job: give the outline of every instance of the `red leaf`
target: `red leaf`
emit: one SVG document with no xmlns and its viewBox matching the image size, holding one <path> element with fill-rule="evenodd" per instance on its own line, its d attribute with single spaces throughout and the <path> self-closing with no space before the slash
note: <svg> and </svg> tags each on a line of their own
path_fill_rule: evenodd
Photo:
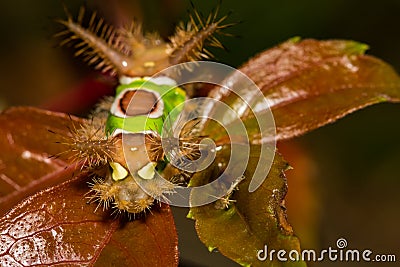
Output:
<svg viewBox="0 0 400 267">
<path fill-rule="evenodd" d="M 83 173 L 78 178 L 35 194 L 40 190 L 73 178 L 73 172 L 80 170 L 61 160 L 48 157 L 66 150 L 64 146 L 56 143 L 62 134 L 67 134 L 73 123 L 84 121 L 77 118 L 71 118 L 67 115 L 31 108 L 12 108 L 0 114 L 1 131 L 0 144 L 3 150 L 0 156 L 1 163 L 0 196 L 0 211 L 5 212 L 29 195 L 33 195 L 17 205 L 0 220 L 0 265 L 11 265 L 15 263 L 26 265 L 42 264 L 79 265 L 111 265 L 116 263 L 131 266 L 161 266 L 165 264 L 172 267 L 178 263 L 177 237 L 172 215 L 168 205 L 153 209 L 151 214 L 141 220 L 137 220 L 123 224 L 123 220 L 114 219 L 104 212 L 94 213 L 94 206 L 85 204 L 84 194 L 88 192 L 87 174 Z"/>
<path fill-rule="evenodd" d="M 0 114 L 0 146 L 2 149 L 0 156 L 0 216 L 6 212 L 17 203 L 24 198 L 37 192 L 42 189 L 61 183 L 73 177 L 73 173 L 76 168 L 59 159 L 49 157 L 65 150 L 65 146 L 55 143 L 60 140 L 59 134 L 67 133 L 73 122 L 82 122 L 83 120 L 63 114 L 38 109 L 30 107 L 19 107 L 9 109 Z M 58 133 L 56 134 L 49 132 L 49 130 Z"/>
<path fill-rule="evenodd" d="M 254 80 L 265 95 L 272 103 L 272 110 L 275 118 L 278 140 L 287 139 L 300 135 L 332 122 L 354 111 L 373 104 L 386 101 L 393 102 L 400 102 L 400 78 L 390 65 L 374 57 L 363 54 L 367 46 L 356 42 L 339 40 L 325 41 L 306 40 L 299 42 L 290 41 L 267 51 L 257 56 L 240 69 Z"/>
<path fill-rule="evenodd" d="M 42 191 L 19 204 L 0 220 L 0 266 L 24 265 L 91 266 L 95 265 L 104 266 L 178 266 L 177 236 L 172 214 L 168 206 L 163 205 L 159 208 L 152 209 L 152 213 L 144 218 L 123 224 L 123 219 L 113 219 L 105 212 L 93 212 L 95 204 L 91 205 L 85 204 L 84 195 L 87 191 L 86 175 L 82 174 L 76 178 L 58 186 Z"/>
<path fill-rule="evenodd" d="M 265 51 L 251 59 L 239 69 L 255 82 L 265 96 L 269 100 L 276 124 L 276 140 L 283 140 L 298 136 L 332 122 L 354 111 L 379 102 L 400 102 L 400 78 L 390 65 L 374 57 L 364 55 L 367 46 L 353 41 L 335 40 L 328 41 L 306 40 L 300 41 L 293 39 L 278 46 Z M 221 93 L 218 89 L 211 92 L 211 96 L 230 105 L 234 109 L 243 109 L 243 101 L 235 95 L 226 90 Z M 242 117 L 253 143 L 261 142 L 259 133 L 253 129 L 258 125 L 254 115 L 247 113 Z M 234 75 L 227 80 L 226 84 L 235 84 L 240 76 Z"/>
</svg>

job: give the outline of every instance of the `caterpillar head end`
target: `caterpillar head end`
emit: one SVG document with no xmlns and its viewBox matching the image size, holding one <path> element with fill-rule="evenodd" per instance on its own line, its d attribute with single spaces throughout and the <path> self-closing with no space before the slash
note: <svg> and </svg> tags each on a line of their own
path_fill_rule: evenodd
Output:
<svg viewBox="0 0 400 267">
<path fill-rule="evenodd" d="M 87 26 L 83 26 L 83 20 L 85 16 L 85 9 L 82 7 L 75 21 L 67 10 L 68 19 L 57 21 L 68 29 L 56 34 L 65 38 L 60 44 L 63 45 L 74 41 L 76 50 L 75 55 L 84 57 L 88 64 L 95 66 L 95 69 L 100 69 L 105 72 L 110 71 L 119 75 L 131 77 L 151 76 L 170 66 L 180 63 L 202 59 L 207 59 L 213 56 L 206 48 L 207 46 L 216 47 L 223 47 L 221 43 L 216 37 L 217 34 L 223 34 L 222 30 L 235 24 L 223 24 L 227 16 L 218 19 L 218 8 L 205 19 L 194 9 L 189 21 L 186 25 L 182 23 L 176 28 L 175 34 L 166 41 L 156 34 L 144 34 L 140 23 L 133 23 L 128 27 L 119 28 L 117 29 L 109 25 L 105 24 L 103 19 L 97 17 L 96 12 L 91 15 Z"/>
</svg>

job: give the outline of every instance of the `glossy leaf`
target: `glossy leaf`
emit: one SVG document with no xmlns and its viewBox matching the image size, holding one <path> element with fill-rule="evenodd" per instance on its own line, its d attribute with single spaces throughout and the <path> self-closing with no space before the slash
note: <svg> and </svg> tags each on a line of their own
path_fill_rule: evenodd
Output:
<svg viewBox="0 0 400 267">
<path fill-rule="evenodd" d="M 250 60 L 239 69 L 254 81 L 268 100 L 275 119 L 277 135 L 276 140 L 283 140 L 298 136 L 332 122 L 354 111 L 379 102 L 400 102 L 400 78 L 390 65 L 372 56 L 363 55 L 368 46 L 352 41 L 334 40 L 328 41 L 306 40 L 300 41 L 295 38 L 278 46 L 261 53 Z M 211 92 L 211 96 L 224 102 L 229 103 L 231 107 L 242 109 L 241 100 L 227 91 L 217 89 Z M 254 143 L 261 143 L 260 134 L 256 130 L 256 121 L 251 113 L 247 112 L 242 118 Z M 238 77 L 234 75 L 226 80 L 228 85 L 237 82 Z"/>
<path fill-rule="evenodd" d="M 26 197 L 35 193 L 44 188 L 61 183 L 71 178 L 77 166 L 69 166 L 68 163 L 62 160 L 50 157 L 64 151 L 65 147 L 55 142 L 60 141 L 60 134 L 68 134 L 68 127 L 71 127 L 73 123 L 84 121 L 75 117 L 70 117 L 66 114 L 52 112 L 30 107 L 15 107 L 7 110 L 0 114 L 0 146 L 2 150 L 0 154 L 0 215 L 6 212 L 17 203 Z"/>
<path fill-rule="evenodd" d="M 49 157 L 65 150 L 63 145 L 56 143 L 62 134 L 68 134 L 68 128 L 83 120 L 63 114 L 25 107 L 8 109 L 0 115 L 1 129 L 0 142 L 2 149 L 0 156 L 1 164 L 0 209 L 5 214 L 11 207 L 15 207 L 0 220 L 0 266 L 9 266 L 13 264 L 17 266 L 37 264 L 58 264 L 62 266 L 72 266 L 93 265 L 106 266 L 114 264 L 141 266 L 162 266 L 164 262 L 170 266 L 177 265 L 177 237 L 172 214 L 167 206 L 153 209 L 152 214 L 140 220 L 125 223 L 104 212 L 98 211 L 94 213 L 95 206 L 86 204 L 85 195 L 89 189 L 87 183 L 90 179 L 83 173 L 72 181 L 38 192 L 40 190 L 73 178 L 75 173 L 81 173 L 79 166 L 70 166 L 68 162 Z M 19 201 L 32 194 L 25 201 Z"/>
<path fill-rule="evenodd" d="M 94 212 L 95 204 L 85 204 L 84 195 L 87 191 L 87 174 L 82 174 L 74 179 L 58 186 L 42 191 L 20 203 L 0 220 L 0 266 L 52 265 L 63 266 L 110 266 L 114 265 L 123 266 L 177 266 L 178 261 L 177 242 L 177 236 L 172 214 L 168 206 L 164 205 L 158 208 L 154 208 L 150 214 L 144 218 L 129 222 L 114 218 L 107 213 L 100 211 Z"/>
<path fill-rule="evenodd" d="M 199 238 L 211 250 L 216 249 L 226 256 L 244 266 L 305 266 L 304 262 L 280 262 L 276 260 L 272 262 L 268 261 L 259 261 L 256 253 L 267 245 L 269 250 L 274 250 L 284 249 L 288 252 L 292 250 L 300 251 L 299 240 L 295 237 L 292 229 L 286 220 L 286 215 L 283 200 L 287 191 L 287 185 L 284 172 L 289 166 L 280 156 L 276 155 L 272 168 L 262 186 L 252 193 L 248 192 L 249 179 L 245 179 L 239 186 L 239 190 L 234 192 L 229 209 L 217 209 L 214 203 L 199 207 L 191 208 L 189 216 L 195 220 L 196 228 Z M 249 164 L 245 173 L 245 177 L 251 177 L 259 159 L 259 146 L 252 146 Z M 207 183 L 216 177 L 201 172 L 192 178 L 191 185 L 198 186 Z M 222 151 L 220 155 L 221 159 L 230 158 L 225 155 L 229 151 Z"/>
<path fill-rule="evenodd" d="M 276 140 L 284 140 L 300 135 L 334 121 L 353 111 L 375 103 L 386 101 L 396 102 L 400 101 L 400 79 L 396 72 L 387 64 L 376 58 L 364 55 L 367 46 L 351 41 L 324 41 L 292 39 L 285 43 L 264 52 L 252 59 L 239 69 L 250 77 L 258 86 L 270 103 L 276 126 Z M 226 256 L 244 265 L 252 265 L 283 266 L 289 263 L 262 263 L 256 259 L 256 251 L 266 244 L 274 249 L 300 249 L 299 244 L 285 218 L 285 212 L 281 205 L 286 193 L 286 181 L 282 177 L 286 166 L 280 157 L 276 157 L 268 177 L 260 188 L 250 195 L 247 191 L 248 179 L 240 185 L 241 190 L 237 191 L 233 196 L 234 203 L 229 210 L 218 210 L 211 204 L 204 207 L 192 208 L 191 215 L 196 221 L 196 229 L 201 240 L 210 248 L 217 248 Z M 272 141 L 274 137 L 270 135 L 261 139 L 257 121 L 242 99 L 228 90 L 217 88 L 208 95 L 227 104 L 238 113 L 245 124 L 252 143 L 256 144 L 261 142 Z M 227 134 L 212 122 L 207 122 L 202 129 L 202 133 L 213 137 L 219 145 L 230 141 L 223 137 Z M 234 74 L 225 80 L 226 85 L 242 83 L 240 74 Z M 193 181 L 192 185 L 201 185 L 214 178 L 203 174 Z M 249 178 L 257 162 L 257 156 L 253 156 L 245 174 Z M 251 105 L 255 108 L 260 100 L 251 97 L 252 92 L 246 92 L 246 97 L 254 101 Z M 206 114 L 218 112 L 206 110 Z M 304 263 L 292 263 L 300 266 Z M 220 161 L 228 157 L 222 156 Z"/>
</svg>

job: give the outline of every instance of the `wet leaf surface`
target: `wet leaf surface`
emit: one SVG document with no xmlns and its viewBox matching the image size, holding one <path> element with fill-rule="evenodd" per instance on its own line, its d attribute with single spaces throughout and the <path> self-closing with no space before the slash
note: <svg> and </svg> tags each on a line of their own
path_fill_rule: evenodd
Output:
<svg viewBox="0 0 400 267">
<path fill-rule="evenodd" d="M 3 151 L 0 156 L 1 164 L 0 209 L 3 214 L 12 208 L 0 221 L 0 266 L 30 266 L 34 265 L 83 266 L 110 266 L 117 263 L 122 266 L 165 266 L 176 266 L 178 261 L 177 236 L 172 215 L 168 206 L 152 209 L 152 213 L 143 218 L 130 222 L 125 222 L 101 211 L 94 212 L 95 206 L 87 204 L 84 196 L 89 190 L 87 183 L 90 179 L 86 173 L 82 173 L 79 167 L 62 160 L 48 157 L 64 151 L 65 147 L 56 143 L 62 134 L 68 134 L 68 127 L 83 120 L 63 114 L 32 108 L 21 107 L 7 110 L 0 115 L 1 128 L 0 143 Z M 72 181 L 52 187 L 68 180 Z M 22 198 L 30 197 L 21 202 Z"/>
<path fill-rule="evenodd" d="M 62 160 L 50 157 L 64 151 L 65 147 L 55 142 L 60 141 L 60 135 L 68 133 L 68 129 L 72 124 L 84 121 L 75 117 L 70 117 L 66 114 L 52 112 L 30 107 L 17 107 L 6 110 L 0 114 L 0 146 L 2 150 L 0 154 L 0 214 L 4 214 L 13 206 L 24 198 L 35 193 L 44 188 L 61 183 L 73 177 L 73 173 L 77 167 Z"/>
<path fill-rule="evenodd" d="M 5 216 L 0 221 L 0 266 L 28 266 L 43 265 L 76 266 L 177 266 L 178 261 L 177 242 L 177 236 L 172 214 L 167 205 L 152 209 L 152 213 L 142 218 L 126 223 L 122 218 L 116 219 L 106 212 L 100 211 L 94 212 L 96 204 L 85 204 L 84 195 L 87 191 L 87 174 L 82 174 L 74 179 L 58 186 L 44 190 L 18 204 Z"/>
<path fill-rule="evenodd" d="M 268 100 L 275 120 L 276 130 L 276 140 L 285 140 L 311 131 L 366 106 L 385 101 L 400 102 L 400 78 L 390 65 L 372 56 L 363 55 L 368 46 L 356 42 L 336 40 L 328 41 L 304 40 L 292 39 L 253 58 L 239 69 L 254 81 Z M 300 250 L 299 243 L 286 219 L 285 209 L 283 205 L 287 184 L 283 173 L 286 168 L 284 161 L 277 155 L 267 178 L 259 189 L 249 195 L 247 190 L 248 178 L 240 185 L 241 189 L 232 195 L 234 202 L 229 210 L 217 210 L 213 204 L 191 209 L 191 217 L 195 219 L 199 238 L 210 248 L 216 248 L 223 254 L 239 263 L 246 265 L 284 266 L 289 263 L 279 262 L 271 263 L 258 261 L 256 257 L 258 249 L 262 249 L 265 244 L 271 249 Z M 261 138 L 257 120 L 241 98 L 227 90 L 218 89 L 211 91 L 210 96 L 227 104 L 241 116 L 253 145 L 270 140 Z M 218 145 L 229 142 L 223 129 L 214 122 L 207 122 L 202 129 L 203 133 L 213 137 Z M 241 83 L 245 84 L 238 73 L 224 80 L 227 85 Z M 257 161 L 257 153 L 252 155 L 250 163 L 244 176 L 250 177 Z M 192 181 L 192 185 L 200 185 L 216 177 L 203 175 Z M 244 92 L 245 96 L 253 101 L 252 106 L 256 107 L 261 101 L 251 96 L 252 92 Z M 218 113 L 218 108 L 204 113 L 209 114 Z M 306 263 L 291 263 L 296 266 L 301 266 Z M 222 155 L 219 162 L 228 157 Z M 229 125 L 233 125 L 238 122 L 233 120 Z"/>
<path fill-rule="evenodd" d="M 294 262 L 264 261 L 257 260 L 257 252 L 267 245 L 269 251 L 283 249 L 287 251 L 294 250 L 300 251 L 300 244 L 291 227 L 286 220 L 286 215 L 283 200 L 287 191 L 287 185 L 284 171 L 288 168 L 288 164 L 277 154 L 271 170 L 263 184 L 254 192 L 249 194 L 248 187 L 251 179 L 245 179 L 239 186 L 239 190 L 235 191 L 231 199 L 234 200 L 227 209 L 222 210 L 216 208 L 214 203 L 191 209 L 189 216 L 195 220 L 196 229 L 200 239 L 210 250 L 216 249 L 226 256 L 244 266 L 305 266 L 304 262 Z M 253 146 L 248 167 L 245 173 L 245 177 L 251 177 L 259 161 L 259 146 Z M 208 183 L 214 176 L 199 174 L 192 179 L 191 186 L 197 186 Z"/>
<path fill-rule="evenodd" d="M 374 57 L 363 54 L 368 46 L 352 41 L 335 40 L 327 41 L 320 41 L 308 39 L 301 41 L 295 38 L 275 47 L 265 51 L 251 59 L 239 69 L 255 82 L 269 102 L 274 116 L 277 134 L 277 140 L 283 140 L 298 136 L 332 122 L 354 111 L 379 102 L 400 102 L 400 78 L 390 65 Z M 242 109 L 241 100 L 232 94 L 217 90 L 210 95 L 229 104 L 235 109 Z M 248 113 L 241 117 L 245 123 L 254 143 L 260 142 L 260 134 L 254 130 L 257 123 L 252 114 Z M 239 79 L 237 75 L 233 75 L 227 79 L 227 84 L 234 84 Z"/>
<path fill-rule="evenodd" d="M 68 125 L 79 119 L 62 114 L 43 111 L 32 108 L 14 108 L 0 114 L 1 127 L 0 144 L 3 150 L 0 156 L 0 210 L 3 214 L 18 203 L 0 222 L 1 233 L 0 260 L 3 265 L 14 263 L 25 265 L 41 264 L 76 265 L 103 265 L 164 266 L 177 265 L 177 239 L 173 219 L 168 207 L 152 210 L 153 214 L 139 220 L 124 223 L 120 220 L 112 220 L 108 214 L 101 212 L 93 213 L 94 206 L 85 204 L 84 195 L 87 191 L 87 175 L 83 173 L 75 179 L 55 187 L 47 188 L 73 178 L 76 168 L 65 161 L 48 157 L 63 151 L 63 147 L 55 143 L 58 139 L 56 134 L 52 134 L 48 130 L 62 134 L 68 132 Z M 349 113 L 369 105 L 385 101 L 400 102 L 400 78 L 389 65 L 376 58 L 364 55 L 367 46 L 351 41 L 339 41 L 291 40 L 253 58 L 240 69 L 256 83 L 270 102 L 277 129 L 277 140 L 284 140 L 300 135 L 334 121 Z M 284 175 L 287 165 L 278 154 L 267 178 L 259 189 L 249 195 L 247 189 L 251 179 L 245 179 L 233 195 L 229 209 L 216 209 L 214 204 L 193 208 L 190 214 L 196 221 L 196 226 L 200 239 L 211 249 L 218 249 L 221 253 L 243 265 L 262 266 L 305 266 L 302 262 L 262 262 L 257 259 L 257 251 L 268 245 L 269 249 L 301 250 L 299 243 L 286 219 L 284 201 L 287 185 Z M 247 111 L 241 115 L 254 144 L 261 142 L 256 122 L 252 113 Z M 223 91 L 212 91 L 211 96 L 228 104 L 235 109 L 242 109 L 243 105 L 237 97 Z M 209 183 L 216 176 L 199 172 L 190 184 L 194 186 Z M 258 161 L 257 146 L 252 146 L 252 154 L 245 176 L 250 178 Z M 225 131 L 211 137 L 223 145 Z M 207 134 L 216 133 L 211 122 L 202 131 Z M 221 153 L 219 161 L 223 163 L 228 157 Z M 227 80 L 234 83 L 236 77 L 232 76 Z"/>
</svg>

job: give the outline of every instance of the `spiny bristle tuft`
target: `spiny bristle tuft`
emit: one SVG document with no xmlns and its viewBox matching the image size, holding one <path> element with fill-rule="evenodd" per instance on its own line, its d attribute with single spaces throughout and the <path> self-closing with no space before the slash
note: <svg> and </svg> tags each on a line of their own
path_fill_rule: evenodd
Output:
<svg viewBox="0 0 400 267">
<path fill-rule="evenodd" d="M 201 155 L 200 151 L 201 141 L 204 136 L 201 136 L 195 133 L 197 125 L 201 122 L 198 120 L 191 120 L 185 124 L 179 136 L 179 142 L 181 150 L 183 153 L 183 155 L 191 161 L 197 160 Z"/>
<path fill-rule="evenodd" d="M 138 213 L 148 211 L 150 211 L 150 207 L 153 205 L 154 201 L 154 199 L 146 198 L 142 198 L 144 199 L 139 199 L 135 201 L 131 209 L 132 210 L 128 210 L 129 212 Z"/>
<path fill-rule="evenodd" d="M 178 120 L 175 123 L 176 127 L 172 127 L 163 130 L 169 131 L 166 138 L 163 138 L 162 142 L 164 146 L 165 151 L 164 152 L 169 160 L 175 166 L 183 167 L 198 159 L 201 155 L 201 141 L 204 137 L 197 134 L 196 131 L 196 127 L 200 121 L 198 120 L 193 120 L 186 122 L 182 122 Z M 179 145 L 176 148 L 176 142 Z"/>
<path fill-rule="evenodd" d="M 115 193 L 116 193 L 117 188 L 114 186 L 105 182 L 103 178 L 98 177 L 92 178 L 92 182 L 89 182 L 90 191 L 86 194 L 90 195 L 87 198 L 89 199 L 89 203 L 95 202 L 99 202 L 95 210 L 96 211 L 101 205 L 103 210 L 106 210 L 110 208 L 112 201 L 113 203 Z"/>
<path fill-rule="evenodd" d="M 213 57 L 212 53 L 206 48 L 208 46 L 220 48 L 224 48 L 221 42 L 217 39 L 216 35 L 224 35 L 223 30 L 234 25 L 233 23 L 229 24 L 224 24 L 224 21 L 227 19 L 228 15 L 218 18 L 219 6 L 206 17 L 202 16 L 192 4 L 192 13 L 189 17 L 189 21 L 187 24 L 181 23 L 177 26 L 175 34 L 170 39 L 170 45 L 168 51 L 170 55 L 170 60 L 171 64 L 176 64 L 189 61 L 196 61 L 202 59 L 209 59 Z"/>
<path fill-rule="evenodd" d="M 100 100 L 101 101 L 97 103 L 94 110 L 94 113 L 100 113 L 105 112 L 108 114 L 110 110 L 115 98 L 111 96 L 105 96 L 104 98 Z"/>
<path fill-rule="evenodd" d="M 157 162 L 163 160 L 164 156 L 164 150 L 163 150 L 161 137 L 158 133 L 154 131 L 154 132 L 150 134 L 146 134 L 145 139 L 146 147 L 149 159 L 154 162 Z"/>
<path fill-rule="evenodd" d="M 153 204 L 154 200 L 149 198 L 143 198 L 145 199 L 140 199 L 136 200 L 133 202 L 125 200 L 120 200 L 112 202 L 112 208 L 114 209 L 113 213 L 120 214 L 125 213 L 136 214 L 141 213 L 147 211 L 149 211 L 152 204 Z"/>
<path fill-rule="evenodd" d="M 100 129 L 104 134 L 106 124 L 112 104 L 114 100 L 114 97 L 109 96 L 105 96 L 99 103 L 97 103 L 93 111 L 89 114 L 88 118 L 91 122 L 92 128 L 96 129 Z"/>
<path fill-rule="evenodd" d="M 231 198 L 234 192 L 234 191 L 239 189 L 238 187 L 239 183 L 245 179 L 244 175 L 234 180 L 228 189 L 226 195 L 218 199 L 214 204 L 214 208 L 217 209 L 229 209 L 230 205 L 235 202 L 237 201 Z"/>
<path fill-rule="evenodd" d="M 75 56 L 82 56 L 89 65 L 95 65 L 95 69 L 99 69 L 105 72 L 110 71 L 115 74 L 118 71 L 116 62 L 121 61 L 120 58 L 131 53 L 131 48 L 125 39 L 124 32 L 114 28 L 110 25 L 106 24 L 102 18 L 98 18 L 96 12 L 93 12 L 86 27 L 82 26 L 86 11 L 82 6 L 75 22 L 70 14 L 66 11 L 68 17 L 67 20 L 58 20 L 59 23 L 65 26 L 68 30 L 62 31 L 55 35 L 64 37 L 64 40 L 60 42 L 60 45 L 64 45 L 80 40 L 74 44 L 74 48 L 76 49 Z"/>
<path fill-rule="evenodd" d="M 176 185 L 163 179 L 153 179 L 145 182 L 145 187 L 147 192 L 150 196 L 158 201 L 168 202 L 168 200 L 165 195 L 167 194 L 171 194 L 175 193 Z"/>
<path fill-rule="evenodd" d="M 65 156 L 69 162 L 83 162 L 83 168 L 88 168 L 92 169 L 106 164 L 114 158 L 115 152 L 116 139 L 112 137 L 107 137 L 104 132 L 104 125 L 101 120 L 94 117 L 92 119 L 87 121 L 87 123 L 79 123 L 81 124 L 72 123 L 72 127 L 68 127 L 69 133 L 68 135 L 60 135 L 61 137 L 60 143 L 66 146 L 66 151 L 55 156 L 60 157 Z"/>
</svg>

